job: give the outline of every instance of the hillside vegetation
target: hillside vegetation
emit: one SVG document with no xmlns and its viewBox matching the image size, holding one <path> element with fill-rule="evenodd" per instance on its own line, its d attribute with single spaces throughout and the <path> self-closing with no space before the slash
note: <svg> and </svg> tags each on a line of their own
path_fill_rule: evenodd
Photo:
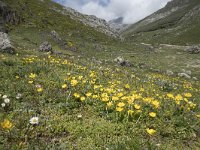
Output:
<svg viewBox="0 0 200 150">
<path fill-rule="evenodd" d="M 154 43 L 153 48 L 130 41 L 122 41 L 111 37 L 97 31 L 93 28 L 85 25 L 78 21 L 72 19 L 68 16 L 60 13 L 51 8 L 61 9 L 63 7 L 49 0 L 3 0 L 9 7 L 9 11 L 14 12 L 17 22 L 8 22 L 4 25 L 12 41 L 16 48 L 15 54 L 0 53 L 0 145 L 0 149 L 10 150 L 23 149 L 59 149 L 64 150 L 68 149 L 81 150 L 139 150 L 143 149 L 180 150 L 200 149 L 200 83 L 199 79 L 200 73 L 200 69 L 199 54 L 190 54 L 181 47 L 166 47 Z M 40 44 L 46 41 L 52 44 L 53 52 L 42 52 L 38 51 Z M 51 35 L 51 31 L 56 31 L 61 39 L 59 44 Z M 178 74 L 186 72 L 190 78 L 181 77 Z M 67 43 L 67 47 L 63 47 L 63 43 Z M 118 62 L 115 60 L 118 56 Z M 122 63 L 119 62 L 120 58 Z"/>
<path fill-rule="evenodd" d="M 160 10 L 140 21 L 134 24 L 124 31 L 123 34 L 127 39 L 135 42 L 158 43 L 176 44 L 180 45 L 193 44 L 198 44 L 200 41 L 199 36 L 198 36 L 200 32 L 200 15 L 199 17 L 200 12 L 199 7 L 200 9 L 200 1 L 196 0 L 183 0 L 181 1 L 175 0 L 173 1 L 168 3 L 164 8 Z"/>
</svg>

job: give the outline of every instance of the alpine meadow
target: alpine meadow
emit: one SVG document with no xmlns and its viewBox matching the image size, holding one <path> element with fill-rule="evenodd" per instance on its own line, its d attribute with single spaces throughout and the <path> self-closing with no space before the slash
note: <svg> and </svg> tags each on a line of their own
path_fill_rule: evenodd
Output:
<svg viewBox="0 0 200 150">
<path fill-rule="evenodd" d="M 162 8 L 134 24 L 125 24 L 122 17 L 108 21 L 95 17 L 97 16 L 83 14 L 72 8 L 64 6 L 51 0 L 0 0 L 0 133 L 0 150 L 133 150 L 200 150 L 200 0 L 171 0 Z"/>
</svg>

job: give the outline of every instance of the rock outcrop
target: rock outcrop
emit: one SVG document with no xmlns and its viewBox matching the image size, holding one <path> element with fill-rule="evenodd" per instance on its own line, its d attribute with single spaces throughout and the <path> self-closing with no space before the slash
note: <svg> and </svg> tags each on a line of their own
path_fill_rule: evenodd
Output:
<svg viewBox="0 0 200 150">
<path fill-rule="evenodd" d="M 0 2 L 0 24 L 1 28 L 5 23 L 15 24 L 14 25 L 18 24 L 23 20 L 21 19 L 19 14 L 16 13 L 18 12 L 13 11 L 11 8 L 1 1 Z"/>
<path fill-rule="evenodd" d="M 10 40 L 7 34 L 2 32 L 0 32 L 0 52 L 4 52 L 8 53 L 13 54 L 15 53 L 15 49 L 13 45 L 12 45 Z"/>
<path fill-rule="evenodd" d="M 76 20 L 77 22 L 77 20 L 84 24 L 85 25 L 92 27 L 96 30 L 103 33 L 113 37 L 118 38 L 120 37 L 119 33 L 114 29 L 111 27 L 110 26 L 104 19 L 97 18 L 96 16 L 92 15 L 84 15 L 73 9 L 68 7 L 63 7 L 62 11 L 55 8 L 51 8 L 55 11 L 61 13 L 65 15 L 69 15 L 71 19 Z"/>
<path fill-rule="evenodd" d="M 52 47 L 50 43 L 46 41 L 42 43 L 39 48 L 39 51 L 44 52 L 49 52 L 53 53 Z"/>
<path fill-rule="evenodd" d="M 115 59 L 114 60 L 115 62 L 121 66 L 130 67 L 132 66 L 130 62 L 124 59 L 124 58 L 120 56 Z"/>
<path fill-rule="evenodd" d="M 193 54 L 199 54 L 200 52 L 200 45 L 196 45 L 192 46 L 186 50 L 188 53 Z"/>
</svg>

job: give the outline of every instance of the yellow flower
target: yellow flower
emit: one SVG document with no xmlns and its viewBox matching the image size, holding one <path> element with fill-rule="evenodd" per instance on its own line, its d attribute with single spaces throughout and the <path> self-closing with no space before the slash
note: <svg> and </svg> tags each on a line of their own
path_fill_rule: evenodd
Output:
<svg viewBox="0 0 200 150">
<path fill-rule="evenodd" d="M 43 88 L 39 88 L 38 87 L 37 92 L 42 92 L 43 90 Z"/>
<path fill-rule="evenodd" d="M 63 84 L 62 86 L 62 90 L 63 89 L 67 88 L 67 84 Z"/>
<path fill-rule="evenodd" d="M 92 97 L 93 99 L 97 99 L 98 97 L 98 95 L 93 95 Z"/>
<path fill-rule="evenodd" d="M 134 99 L 129 99 L 128 102 L 129 106 L 130 105 L 134 102 Z"/>
<path fill-rule="evenodd" d="M 12 128 L 13 124 L 7 119 L 5 119 L 1 124 L 2 128 L 4 129 L 8 129 Z"/>
<path fill-rule="evenodd" d="M 85 97 L 82 96 L 80 99 L 81 101 L 85 101 Z"/>
<path fill-rule="evenodd" d="M 17 75 L 17 76 L 14 77 L 17 79 L 21 78 Z"/>
<path fill-rule="evenodd" d="M 128 84 L 126 84 L 125 87 L 126 89 L 130 89 L 130 85 Z"/>
<path fill-rule="evenodd" d="M 174 97 L 174 95 L 170 93 L 169 94 L 168 92 L 167 97 L 173 99 Z"/>
<path fill-rule="evenodd" d="M 152 135 L 156 133 L 156 130 L 148 128 L 146 130 L 149 135 Z"/>
<path fill-rule="evenodd" d="M 120 107 L 118 107 L 117 106 L 116 111 L 120 112 L 123 111 L 124 108 Z"/>
<path fill-rule="evenodd" d="M 191 98 L 192 96 L 192 94 L 190 93 L 185 93 L 184 96 L 188 98 Z"/>
<path fill-rule="evenodd" d="M 199 118 L 200 118 L 200 114 L 197 114 L 196 117 Z"/>
<path fill-rule="evenodd" d="M 86 96 L 89 97 L 93 94 L 91 93 L 87 93 Z"/>
<path fill-rule="evenodd" d="M 125 94 L 121 93 L 118 93 L 117 96 L 119 97 L 121 97 Z"/>
<path fill-rule="evenodd" d="M 131 115 L 135 112 L 133 110 L 128 110 L 128 115 Z"/>
<path fill-rule="evenodd" d="M 32 73 L 28 76 L 33 79 L 36 77 L 36 76 L 37 75 Z"/>
<path fill-rule="evenodd" d="M 79 76 L 78 78 L 80 81 L 83 77 L 84 76 Z"/>
<path fill-rule="evenodd" d="M 134 104 L 134 108 L 138 110 L 142 107 L 141 106 L 137 104 Z"/>
<path fill-rule="evenodd" d="M 71 81 L 71 86 L 76 86 L 78 83 L 78 81 L 74 79 L 72 80 Z"/>
<path fill-rule="evenodd" d="M 156 113 L 155 112 L 151 112 L 150 111 L 149 116 L 153 118 L 156 117 Z"/>
<path fill-rule="evenodd" d="M 102 97 L 102 101 L 105 102 L 109 101 L 109 98 L 107 97 Z"/>
<path fill-rule="evenodd" d="M 72 95 L 76 98 L 80 98 L 80 94 L 76 93 L 75 93 Z"/>
<path fill-rule="evenodd" d="M 28 81 L 29 84 L 32 84 L 34 82 L 32 81 Z"/>
<path fill-rule="evenodd" d="M 117 106 L 120 107 L 124 107 L 126 105 L 122 102 L 120 102 L 120 104 L 119 102 Z"/>
<path fill-rule="evenodd" d="M 179 93 L 177 96 L 176 94 L 175 100 L 178 101 L 183 100 L 183 98 Z"/>
<path fill-rule="evenodd" d="M 154 107 L 157 108 L 158 108 L 160 104 L 159 101 L 155 100 L 151 102 Z"/>
<path fill-rule="evenodd" d="M 107 105 L 107 107 L 110 107 L 114 104 L 112 102 L 108 102 Z"/>
<path fill-rule="evenodd" d="M 115 101 L 119 100 L 119 98 L 115 96 L 114 97 L 113 95 L 112 100 Z"/>
</svg>

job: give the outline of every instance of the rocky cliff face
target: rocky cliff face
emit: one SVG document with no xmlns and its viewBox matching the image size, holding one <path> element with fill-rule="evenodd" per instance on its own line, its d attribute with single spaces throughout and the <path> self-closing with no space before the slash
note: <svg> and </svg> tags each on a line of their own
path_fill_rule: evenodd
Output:
<svg viewBox="0 0 200 150">
<path fill-rule="evenodd" d="M 4 31 L 6 30 L 5 27 L 5 23 L 15 24 L 15 25 L 20 23 L 21 22 L 21 18 L 19 16 L 16 12 L 11 10 L 11 8 L 1 1 L 0 2 L 0 31 Z"/>
<path fill-rule="evenodd" d="M 119 34 L 117 30 L 112 28 L 104 19 L 97 18 L 96 16 L 90 15 L 84 15 L 73 9 L 68 7 L 63 7 L 63 9 L 61 10 L 55 9 L 57 8 L 52 8 L 54 11 L 59 12 L 65 15 L 69 15 L 71 18 L 71 19 L 80 21 L 81 22 L 84 24 L 94 28 L 98 31 L 106 34 L 110 36 L 117 37 L 115 38 L 119 37 Z"/>
<path fill-rule="evenodd" d="M 123 23 L 123 19 L 125 18 L 122 17 L 121 17 L 111 20 L 108 22 L 111 28 L 112 28 L 119 32 L 123 31 L 126 27 L 127 28 L 128 25 Z"/>
</svg>

